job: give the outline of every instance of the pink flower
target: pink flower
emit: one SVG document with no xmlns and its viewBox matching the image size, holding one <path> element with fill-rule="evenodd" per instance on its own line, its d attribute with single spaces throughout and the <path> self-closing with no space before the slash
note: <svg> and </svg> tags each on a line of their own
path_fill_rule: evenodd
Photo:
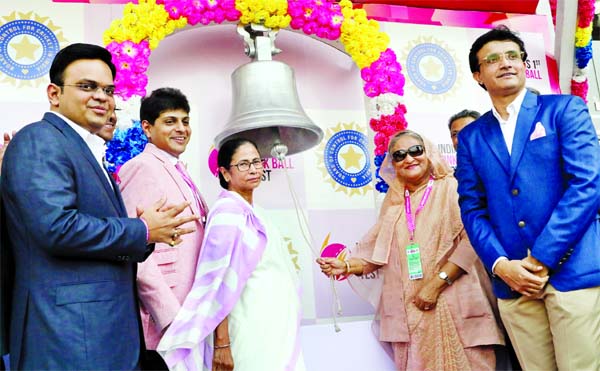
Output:
<svg viewBox="0 0 600 371">
<path fill-rule="evenodd" d="M 106 48 L 111 52 L 113 61 L 116 67 L 115 86 L 117 95 L 125 99 L 138 92 L 144 91 L 147 84 L 147 76 L 145 75 L 149 62 L 150 50 L 148 41 L 146 39 L 138 44 L 128 40 L 121 43 L 111 42 Z"/>
<path fill-rule="evenodd" d="M 221 23 L 226 19 L 226 15 L 224 10 L 220 8 L 218 8 L 214 10 L 214 18 L 213 18 L 215 23 Z"/>
<path fill-rule="evenodd" d="M 403 95 L 403 88 L 405 84 L 405 79 L 401 72 L 401 66 L 396 60 L 395 53 L 390 49 L 385 49 L 387 50 L 380 54 L 380 58 L 369 66 L 361 70 L 361 77 L 365 82 L 363 89 L 366 95 L 370 97 L 374 97 L 384 93 L 395 93 L 399 95 Z"/>
<path fill-rule="evenodd" d="M 580 82 L 577 81 L 573 79 L 571 81 L 571 94 L 574 95 L 581 97 L 587 104 L 587 96 L 589 87 L 588 80 L 586 79 Z"/>
<path fill-rule="evenodd" d="M 578 3 L 577 14 L 578 12 L 578 27 L 585 28 L 589 26 L 592 21 L 594 16 L 595 4 L 595 0 L 579 0 Z"/>
<path fill-rule="evenodd" d="M 319 37 L 332 40 L 338 39 L 340 35 L 340 29 L 343 18 L 339 5 L 331 0 L 292 0 L 288 2 L 288 13 L 291 18 L 290 26 L 294 29 L 302 29 L 304 33 L 310 35 L 315 34 Z"/>
<path fill-rule="evenodd" d="M 372 82 L 368 82 L 367 84 L 366 82 L 363 88 L 365 95 L 371 98 L 375 97 L 381 94 L 379 90 L 379 86 L 376 84 Z"/>
<path fill-rule="evenodd" d="M 235 21 L 239 19 L 241 15 L 241 14 L 237 9 L 233 8 L 225 8 L 225 16 L 228 21 Z"/>
<path fill-rule="evenodd" d="M 302 28 L 303 32 L 308 35 L 314 34 L 317 27 L 318 27 L 316 23 L 314 22 L 306 22 Z"/>
<path fill-rule="evenodd" d="M 370 123 L 369 123 L 372 130 L 376 132 L 379 131 L 380 131 L 381 123 L 381 121 L 375 118 L 371 118 L 373 119 L 370 119 Z"/>
<path fill-rule="evenodd" d="M 174 20 L 179 19 L 181 16 L 181 11 L 178 7 L 172 6 L 169 7 L 165 10 L 169 13 L 169 17 Z"/>
<path fill-rule="evenodd" d="M 375 148 L 374 152 L 376 156 L 383 155 L 386 153 L 387 149 L 387 147 L 383 145 L 379 145 Z"/>
<path fill-rule="evenodd" d="M 386 143 L 387 138 L 385 134 L 381 132 L 379 132 L 375 134 L 374 139 L 374 143 L 377 145 L 382 145 Z"/>
<path fill-rule="evenodd" d="M 290 27 L 292 27 L 294 29 L 300 29 L 303 27 L 304 23 L 304 19 L 300 18 L 292 18 L 291 22 L 290 23 Z"/>
<path fill-rule="evenodd" d="M 372 81 L 372 72 L 371 67 L 366 67 L 362 69 L 361 68 L 360 74 L 361 72 L 361 78 L 364 80 L 362 81 L 368 82 Z"/>
<path fill-rule="evenodd" d="M 207 25 L 212 21 L 214 20 L 215 16 L 213 11 L 209 10 L 208 10 L 204 12 L 202 17 L 200 19 L 200 23 L 204 24 L 202 25 Z"/>
</svg>

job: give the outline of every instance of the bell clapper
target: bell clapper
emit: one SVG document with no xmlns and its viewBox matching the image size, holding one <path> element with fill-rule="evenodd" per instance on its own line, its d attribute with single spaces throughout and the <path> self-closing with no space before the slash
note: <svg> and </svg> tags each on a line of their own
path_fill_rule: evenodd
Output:
<svg viewBox="0 0 600 371">
<path fill-rule="evenodd" d="M 275 143 L 272 148 L 270 153 L 272 157 L 274 157 L 281 161 L 283 161 L 288 152 L 288 148 L 285 144 L 279 143 Z"/>
</svg>

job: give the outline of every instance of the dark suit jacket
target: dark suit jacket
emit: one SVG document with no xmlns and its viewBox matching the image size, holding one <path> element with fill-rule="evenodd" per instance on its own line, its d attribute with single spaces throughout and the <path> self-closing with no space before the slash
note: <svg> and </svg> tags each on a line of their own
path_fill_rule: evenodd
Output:
<svg viewBox="0 0 600 371">
<path fill-rule="evenodd" d="M 509 155 L 498 121 L 490 111 L 460 132 L 459 137 L 457 176 L 462 218 L 472 244 L 486 267 L 490 270 L 498 257 L 505 256 L 511 259 L 523 259 L 528 251 L 551 269 L 550 282 L 560 292 L 600 286 L 600 222 L 598 212 L 600 205 L 600 152 L 597 136 L 585 103 L 579 97 L 555 95 L 537 95 L 527 92 L 519 112 L 511 155 Z M 502 280 L 496 277 L 493 281 L 495 294 L 501 299 L 517 296 Z M 546 135 L 531 135 L 537 129 Z"/>
<path fill-rule="evenodd" d="M 8 247 L 6 240 L 7 236 L 4 220 L 5 220 L 1 200 L 1 189 L 0 191 L 0 356 L 8 353 L 8 332 L 10 320 L 10 311 L 14 270 L 14 262 L 11 250 Z M 0 359 L 0 369 L 4 369 L 3 363 L 3 359 Z"/>
<path fill-rule="evenodd" d="M 140 349 L 139 320 L 135 284 L 135 262 L 143 261 L 147 255 L 146 228 L 141 220 L 128 218 L 116 184 L 110 185 L 101 168 L 81 137 L 59 117 L 47 112 L 42 121 L 27 126 L 19 131 L 11 142 L 5 154 L 2 175 L 2 198 L 9 244 L 15 258 L 15 274 L 10 333 L 11 367 L 17 369 L 127 370 L 137 367 Z"/>
</svg>

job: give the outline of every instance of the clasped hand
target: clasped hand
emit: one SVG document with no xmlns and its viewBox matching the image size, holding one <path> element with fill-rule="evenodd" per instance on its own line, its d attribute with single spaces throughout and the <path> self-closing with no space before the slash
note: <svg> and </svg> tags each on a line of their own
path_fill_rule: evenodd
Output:
<svg viewBox="0 0 600 371">
<path fill-rule="evenodd" d="M 143 210 L 137 207 L 137 216 L 144 219 L 148 227 L 149 233 L 149 238 L 148 243 L 158 243 L 156 242 L 166 243 L 174 246 L 182 242 L 181 236 L 187 234 L 194 232 L 196 228 L 180 228 L 181 225 L 199 219 L 197 215 L 184 216 L 178 217 L 181 212 L 190 205 L 190 202 L 186 202 L 176 205 L 166 205 L 166 198 L 163 197 L 149 208 Z"/>
<path fill-rule="evenodd" d="M 495 274 L 499 276 L 504 282 L 510 286 L 512 290 L 516 291 L 525 296 L 530 297 L 537 297 L 541 295 L 543 290 L 549 279 L 549 272 L 547 267 L 532 256 L 528 256 L 521 260 L 502 260 L 498 262 L 495 268 Z"/>
<path fill-rule="evenodd" d="M 432 277 L 428 280 L 427 280 L 415 296 L 412 302 L 419 309 L 423 311 L 428 311 L 433 309 L 437 304 L 438 299 L 440 295 L 444 288 L 444 281 L 436 277 Z"/>
</svg>

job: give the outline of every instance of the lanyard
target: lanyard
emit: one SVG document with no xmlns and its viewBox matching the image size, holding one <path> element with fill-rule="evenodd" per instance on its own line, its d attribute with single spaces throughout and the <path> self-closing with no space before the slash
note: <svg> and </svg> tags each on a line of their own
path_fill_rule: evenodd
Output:
<svg viewBox="0 0 600 371">
<path fill-rule="evenodd" d="M 413 218 L 411 206 L 410 193 L 408 189 L 405 189 L 405 210 L 407 223 L 407 227 L 410 234 L 410 240 L 413 241 L 416 227 L 415 222 L 418 214 L 424 207 L 431 193 L 433 186 L 434 181 L 433 177 L 430 177 L 427 186 Z"/>
</svg>

